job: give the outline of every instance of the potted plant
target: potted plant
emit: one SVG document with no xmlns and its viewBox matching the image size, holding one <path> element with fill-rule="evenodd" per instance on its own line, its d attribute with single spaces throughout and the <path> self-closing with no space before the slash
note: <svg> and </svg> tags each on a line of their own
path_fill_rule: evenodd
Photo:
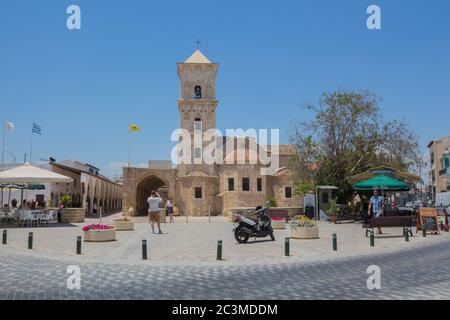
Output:
<svg viewBox="0 0 450 320">
<path fill-rule="evenodd" d="M 302 216 L 298 216 L 291 219 L 289 223 L 291 228 L 290 237 L 294 239 L 319 239 L 319 229 L 315 221 L 303 215 Z"/>
<path fill-rule="evenodd" d="M 272 220 L 271 225 L 273 229 L 277 229 L 278 230 L 287 228 L 286 227 L 286 222 L 284 218 L 276 217 L 275 217 L 270 220 Z"/>
<path fill-rule="evenodd" d="M 330 205 L 327 211 L 327 212 L 330 216 L 330 222 L 332 223 L 336 223 L 337 221 L 338 208 L 337 207 L 337 199 L 333 199 L 330 201 Z"/>
<path fill-rule="evenodd" d="M 72 201 L 72 197 L 68 194 L 63 194 L 62 196 L 61 194 L 60 201 L 61 205 L 65 208 L 69 207 L 69 205 L 70 205 Z"/>
<path fill-rule="evenodd" d="M 118 232 L 119 231 L 127 231 L 134 230 L 134 223 L 130 217 L 134 215 L 134 207 L 132 203 L 131 205 L 126 213 L 125 213 L 119 218 L 113 220 L 112 224 Z"/>
<path fill-rule="evenodd" d="M 84 241 L 89 242 L 100 242 L 115 241 L 116 239 L 116 231 L 114 227 L 112 226 L 107 225 L 103 224 L 89 224 L 91 225 L 87 225 L 82 228 L 84 235 Z"/>
<path fill-rule="evenodd" d="M 269 201 L 269 206 L 272 207 L 278 207 L 278 205 L 276 199 L 274 195 L 270 195 L 267 197 L 267 201 Z"/>
</svg>

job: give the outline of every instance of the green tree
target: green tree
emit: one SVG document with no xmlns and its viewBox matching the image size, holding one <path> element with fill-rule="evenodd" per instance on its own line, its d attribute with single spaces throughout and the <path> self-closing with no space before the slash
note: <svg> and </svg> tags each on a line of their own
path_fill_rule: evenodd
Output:
<svg viewBox="0 0 450 320">
<path fill-rule="evenodd" d="M 60 198 L 60 200 L 61 204 L 65 207 L 67 207 L 72 203 L 72 199 L 71 195 L 67 194 L 63 194 Z"/>
<path fill-rule="evenodd" d="M 409 128 L 405 122 L 396 120 L 388 122 L 383 121 L 379 105 L 380 99 L 371 92 L 338 90 L 340 91 L 323 94 L 317 106 L 309 104 L 306 108 L 313 113 L 313 121 L 296 123 L 291 136 L 291 142 L 295 148 L 295 153 L 292 157 L 289 164 L 296 177 L 297 184 L 326 185 L 334 185 L 338 187 L 338 201 L 345 202 L 350 199 L 353 193 L 351 186 L 348 182 L 348 178 L 365 171 L 371 167 L 378 165 L 388 165 L 394 168 L 406 170 L 414 166 L 422 166 L 418 138 Z"/>
<path fill-rule="evenodd" d="M 272 207 L 277 207 L 278 205 L 276 199 L 274 195 L 269 195 L 267 199 L 269 202 L 269 206 Z"/>
</svg>

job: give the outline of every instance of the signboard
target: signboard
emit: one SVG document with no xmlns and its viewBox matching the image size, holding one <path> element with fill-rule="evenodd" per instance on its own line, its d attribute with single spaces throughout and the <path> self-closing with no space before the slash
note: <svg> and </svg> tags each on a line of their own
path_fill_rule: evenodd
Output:
<svg viewBox="0 0 450 320">
<path fill-rule="evenodd" d="M 420 208 L 419 211 L 417 222 L 417 232 L 423 228 L 421 227 L 425 227 L 427 233 L 429 232 L 435 234 L 440 234 L 439 227 L 437 212 L 435 208 Z"/>
</svg>

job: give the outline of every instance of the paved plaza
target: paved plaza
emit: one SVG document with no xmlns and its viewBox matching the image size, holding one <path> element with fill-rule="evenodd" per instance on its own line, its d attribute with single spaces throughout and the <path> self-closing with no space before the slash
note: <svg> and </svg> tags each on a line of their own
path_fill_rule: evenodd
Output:
<svg viewBox="0 0 450 320">
<path fill-rule="evenodd" d="M 376 238 L 376 247 L 371 249 L 360 225 L 351 224 L 335 225 L 320 222 L 321 240 L 291 240 L 291 257 L 284 257 L 284 239 L 288 234 L 288 230 L 276 231 L 277 242 L 254 241 L 244 245 L 235 243 L 232 233 L 232 223 L 222 218 L 213 218 L 210 224 L 207 218 L 192 218 L 187 224 L 183 218 L 177 218 L 176 224 L 163 224 L 164 235 L 150 234 L 150 228 L 143 218 L 136 218 L 136 231 L 118 232 L 118 241 L 106 243 L 83 243 L 83 256 L 75 255 L 75 240 L 77 235 L 81 235 L 81 225 L 45 228 L 20 228 L 8 229 L 8 245 L 0 247 L 0 299 L 373 299 L 450 299 L 450 239 L 448 234 L 423 238 L 416 236 L 405 242 L 400 229 L 386 229 L 386 235 Z M 369 265 L 378 265 L 381 269 L 382 289 L 373 291 L 366 288 L 367 276 L 366 270 Z M 81 290 L 69 290 L 66 286 L 68 265 L 78 265 L 81 271 Z M 147 239 L 149 244 L 149 260 L 141 260 L 141 239 Z M 216 261 L 216 242 L 219 238 L 224 244 L 223 261 Z M 34 250 L 27 250 L 27 235 L 30 230 L 34 232 Z M 332 252 L 331 241 L 333 232 L 338 234 L 338 252 Z"/>
</svg>

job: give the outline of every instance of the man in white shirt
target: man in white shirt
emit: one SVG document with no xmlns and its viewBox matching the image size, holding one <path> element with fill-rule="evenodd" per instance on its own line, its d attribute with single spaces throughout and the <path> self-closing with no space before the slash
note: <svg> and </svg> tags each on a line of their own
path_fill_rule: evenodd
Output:
<svg viewBox="0 0 450 320">
<path fill-rule="evenodd" d="M 154 191 L 152 191 L 150 196 L 147 200 L 147 201 L 149 205 L 149 212 L 152 231 L 152 233 L 155 233 L 154 227 L 155 221 L 158 227 L 159 232 L 159 234 L 163 234 L 162 233 L 160 226 L 160 221 L 159 217 L 160 211 L 160 204 L 162 201 L 162 199 L 158 192 Z"/>
</svg>

